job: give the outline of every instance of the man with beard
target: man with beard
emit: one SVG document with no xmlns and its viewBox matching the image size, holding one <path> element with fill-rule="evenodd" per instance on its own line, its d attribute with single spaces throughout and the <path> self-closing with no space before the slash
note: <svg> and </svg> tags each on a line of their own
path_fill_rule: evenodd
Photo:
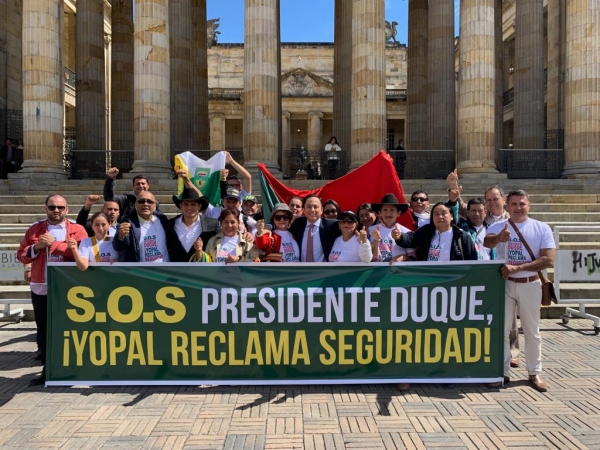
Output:
<svg viewBox="0 0 600 450">
<path fill-rule="evenodd" d="M 47 294 L 47 283 L 46 266 L 47 262 L 67 262 L 74 261 L 73 255 L 67 244 L 70 238 L 78 242 L 87 237 L 85 229 L 81 226 L 67 219 L 67 215 L 69 211 L 66 199 L 59 195 L 52 195 L 46 198 L 45 207 L 47 217 L 32 224 L 21 241 L 17 254 L 18 260 L 24 264 L 31 264 L 31 276 L 30 281 L 31 297 L 37 328 L 36 340 L 42 365 L 46 365 Z M 45 383 L 45 369 L 43 369 L 41 376 L 31 382 L 37 384 Z"/>
</svg>

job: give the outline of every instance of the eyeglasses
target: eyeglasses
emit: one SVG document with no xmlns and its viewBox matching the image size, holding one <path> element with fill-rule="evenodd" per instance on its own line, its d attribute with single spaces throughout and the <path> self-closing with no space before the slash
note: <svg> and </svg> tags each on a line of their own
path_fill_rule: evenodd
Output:
<svg viewBox="0 0 600 450">
<path fill-rule="evenodd" d="M 410 201 L 415 202 L 424 202 L 428 201 L 428 198 L 424 197 L 414 197 L 410 199 L 412 200 Z"/>
<path fill-rule="evenodd" d="M 289 216 L 285 215 L 275 215 L 274 218 L 275 221 L 289 220 Z"/>
<path fill-rule="evenodd" d="M 142 204 L 147 204 L 152 205 L 156 202 L 150 199 L 140 199 L 136 201 L 136 203 L 141 205 Z"/>
<path fill-rule="evenodd" d="M 328 215 L 333 214 L 337 214 L 337 210 L 336 209 L 333 209 L 329 210 L 324 210 L 324 214 Z"/>
<path fill-rule="evenodd" d="M 227 183 L 227 187 L 230 188 L 237 188 L 241 187 L 241 183 Z"/>
<path fill-rule="evenodd" d="M 353 220 L 349 219 L 343 219 L 338 221 L 340 222 L 338 223 L 347 224 L 352 224 L 357 223 Z"/>
<path fill-rule="evenodd" d="M 66 208 L 66 206 L 48 205 L 47 206 L 48 210 L 53 211 L 57 210 L 60 211 L 64 211 Z"/>
</svg>

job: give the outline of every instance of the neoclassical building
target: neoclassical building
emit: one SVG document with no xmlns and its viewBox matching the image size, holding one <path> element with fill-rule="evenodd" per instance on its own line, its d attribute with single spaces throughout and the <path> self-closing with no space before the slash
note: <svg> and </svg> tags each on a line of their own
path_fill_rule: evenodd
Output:
<svg viewBox="0 0 600 450">
<path fill-rule="evenodd" d="M 600 4 L 586 0 L 462 0 L 460 4 L 460 30 L 454 30 L 454 0 L 410 0 L 408 24 L 408 46 L 397 45 L 386 36 L 384 0 L 335 0 L 334 44 L 280 44 L 278 0 L 245 0 L 245 43 L 207 45 L 206 0 L 1 0 L 0 8 L 6 18 L 0 24 L 0 137 L 22 137 L 26 160 L 16 177 L 66 177 L 63 164 L 65 141 L 76 139 L 77 165 L 103 167 L 112 163 L 157 177 L 170 177 L 172 154 L 183 150 L 236 150 L 249 168 L 262 161 L 275 173 L 289 174 L 290 158 L 298 148 L 318 153 L 332 134 L 343 146 L 347 169 L 357 167 L 381 149 L 393 149 L 398 139 L 404 138 L 408 159 L 429 168 L 441 153 L 466 176 L 492 175 L 507 170 L 507 163 L 533 165 L 560 155 L 559 177 L 599 176 L 600 168 Z"/>
</svg>

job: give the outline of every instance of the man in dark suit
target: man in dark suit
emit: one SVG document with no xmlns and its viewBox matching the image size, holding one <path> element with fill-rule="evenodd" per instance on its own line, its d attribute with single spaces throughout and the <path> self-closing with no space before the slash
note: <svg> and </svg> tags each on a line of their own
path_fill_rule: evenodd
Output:
<svg viewBox="0 0 600 450">
<path fill-rule="evenodd" d="M 290 231 L 297 242 L 301 252 L 300 262 L 327 262 L 328 258 L 336 238 L 341 235 L 337 220 L 322 218 L 323 208 L 321 199 L 316 194 L 311 194 L 304 199 L 303 203 L 305 216 L 297 217 L 293 222 L 290 228 Z"/>
</svg>

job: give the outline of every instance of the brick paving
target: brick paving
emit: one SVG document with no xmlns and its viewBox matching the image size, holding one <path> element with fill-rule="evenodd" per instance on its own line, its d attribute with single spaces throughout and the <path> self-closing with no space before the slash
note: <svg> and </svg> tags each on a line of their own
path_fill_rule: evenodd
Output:
<svg viewBox="0 0 600 450">
<path fill-rule="evenodd" d="M 34 360 L 34 323 L 0 324 L 0 449 L 97 449 L 101 448 L 166 449 L 394 449 L 600 449 L 600 336 L 593 336 L 591 321 L 572 319 L 567 329 L 558 319 L 544 319 L 542 323 L 544 342 L 544 375 L 550 386 L 548 393 L 539 393 L 528 385 L 523 367 L 512 370 L 510 387 L 503 389 L 489 389 L 481 385 L 414 385 L 409 392 L 400 393 L 390 385 L 259 386 L 45 388 L 28 384 L 39 371 Z"/>
</svg>

